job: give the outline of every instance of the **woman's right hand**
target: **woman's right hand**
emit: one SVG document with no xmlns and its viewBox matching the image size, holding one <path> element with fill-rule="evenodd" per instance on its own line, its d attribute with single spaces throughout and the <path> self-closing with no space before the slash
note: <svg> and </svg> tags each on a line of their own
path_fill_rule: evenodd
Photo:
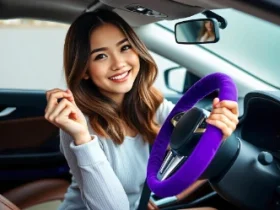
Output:
<svg viewBox="0 0 280 210">
<path fill-rule="evenodd" d="M 74 140 L 76 145 L 84 144 L 92 139 L 89 133 L 86 120 L 83 114 L 77 106 L 74 100 L 73 93 L 69 90 L 53 89 L 46 92 L 47 104 L 45 111 L 45 118 L 50 122 L 63 130 L 72 136 Z"/>
</svg>

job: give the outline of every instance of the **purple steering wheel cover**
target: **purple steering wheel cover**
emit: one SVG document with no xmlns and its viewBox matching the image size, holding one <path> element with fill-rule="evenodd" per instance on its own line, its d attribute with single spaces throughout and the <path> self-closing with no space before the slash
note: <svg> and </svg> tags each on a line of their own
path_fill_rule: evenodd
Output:
<svg viewBox="0 0 280 210">
<path fill-rule="evenodd" d="M 220 101 L 227 100 L 237 101 L 237 89 L 232 79 L 227 75 L 220 73 L 213 73 L 203 78 L 193 85 L 183 96 L 176 105 L 167 118 L 155 140 L 148 163 L 147 176 L 147 183 L 153 193 L 161 197 L 166 197 L 178 194 L 188 187 L 201 176 L 208 166 L 215 155 L 222 141 L 222 133 L 220 129 L 208 124 L 206 131 L 202 136 L 199 142 L 186 162 L 181 166 L 179 170 L 170 177 L 163 181 L 157 180 L 157 173 L 163 161 L 167 147 L 169 143 L 173 128 L 173 127 L 170 121 L 174 115 L 180 112 L 188 110 L 194 106 L 198 101 L 210 93 L 219 88 L 219 97 Z"/>
</svg>

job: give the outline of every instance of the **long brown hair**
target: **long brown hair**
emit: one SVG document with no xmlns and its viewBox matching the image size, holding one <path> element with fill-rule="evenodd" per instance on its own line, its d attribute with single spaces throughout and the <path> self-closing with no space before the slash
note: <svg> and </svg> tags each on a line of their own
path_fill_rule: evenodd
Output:
<svg viewBox="0 0 280 210">
<path fill-rule="evenodd" d="M 99 10 L 101 11 L 85 13 L 79 17 L 73 22 L 68 31 L 66 36 L 64 48 L 64 67 L 67 84 L 74 96 L 77 105 L 83 113 L 89 117 L 90 123 L 94 131 L 99 135 L 109 137 L 117 144 L 121 144 L 124 139 L 124 132 L 123 123 L 125 122 L 129 127 L 143 136 L 143 140 L 152 144 L 159 130 L 159 126 L 155 120 L 155 115 L 156 111 L 163 100 L 161 93 L 152 86 L 156 78 L 158 70 L 155 62 L 144 45 L 133 30 L 120 16 L 113 12 L 104 10 Z M 130 91 L 126 93 L 121 108 L 111 99 L 101 94 L 96 85 L 90 80 L 82 79 L 87 71 L 90 54 L 90 36 L 93 30 L 106 23 L 114 24 L 123 32 L 139 57 L 140 63 L 140 67 L 139 72 Z"/>
<path fill-rule="evenodd" d="M 209 31 L 208 33 L 207 29 L 205 25 L 207 23 L 207 19 L 206 21 L 203 21 L 203 24 L 200 29 L 198 37 L 199 37 L 200 40 L 205 34 L 206 32 L 208 37 L 209 35 Z M 213 30 L 213 23 L 210 21 L 209 21 L 211 25 L 211 26 Z M 200 41 L 199 39 L 198 41 Z"/>
</svg>

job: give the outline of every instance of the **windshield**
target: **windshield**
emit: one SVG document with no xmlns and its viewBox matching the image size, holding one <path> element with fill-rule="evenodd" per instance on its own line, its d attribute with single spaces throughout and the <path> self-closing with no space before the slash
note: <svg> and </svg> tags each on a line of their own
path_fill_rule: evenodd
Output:
<svg viewBox="0 0 280 210">
<path fill-rule="evenodd" d="M 233 64 L 244 71 L 277 88 L 280 88 L 280 33 L 280 26 L 268 22 L 260 19 L 232 9 L 221 9 L 212 11 L 225 18 L 228 24 L 225 29 L 220 29 L 220 38 L 219 42 L 212 44 L 205 44 L 200 46 Z M 172 31 L 174 31 L 174 25 L 178 22 L 185 20 L 199 18 L 205 18 L 205 16 L 199 14 L 189 18 L 173 21 L 162 21 L 158 23 Z"/>
</svg>

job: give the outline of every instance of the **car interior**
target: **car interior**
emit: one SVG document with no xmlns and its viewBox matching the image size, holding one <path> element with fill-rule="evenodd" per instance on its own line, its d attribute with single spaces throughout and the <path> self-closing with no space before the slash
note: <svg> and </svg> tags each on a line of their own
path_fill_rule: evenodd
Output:
<svg viewBox="0 0 280 210">
<path fill-rule="evenodd" d="M 164 94 L 165 98 L 175 103 L 197 82 L 207 75 L 217 72 L 225 73 L 234 80 L 238 90 L 239 118 L 239 124 L 233 135 L 233 140 L 221 148 L 221 152 L 217 154 L 207 171 L 210 175 L 216 164 L 220 165 L 221 161 L 228 160 L 227 164 L 220 171 L 219 176 L 206 177 L 199 179 L 179 194 L 164 198 L 152 193 L 150 198 L 161 210 L 167 210 L 194 207 L 210 206 L 219 209 L 279 209 L 280 203 L 280 125 L 277 120 L 280 116 L 280 103 L 279 80 L 272 84 L 266 81 L 260 76 L 239 69 L 234 63 L 224 59 L 210 50 L 199 46 L 204 44 L 199 42 L 195 39 L 190 41 L 181 36 L 189 33 L 187 26 L 193 29 L 193 24 L 203 20 L 213 21 L 216 32 L 215 39 L 205 44 L 214 45 L 224 38 L 221 31 L 226 31 L 232 22 L 215 11 L 230 8 L 268 22 L 279 28 L 280 22 L 280 2 L 276 0 L 264 0 L 260 1 L 246 0 L 139 0 L 135 1 L 123 0 L 63 0 L 59 1 L 51 0 L 0 0 L 0 20 L 4 20 L 20 18 L 50 21 L 69 25 L 81 14 L 101 9 L 111 10 L 117 13 L 129 23 L 151 52 L 167 58 L 178 65 L 162 70 L 164 88 L 170 92 Z M 59 148 L 59 129 L 45 120 L 44 113 L 46 102 L 45 94 L 46 90 L 33 89 L 7 88 L 0 85 L 0 210 L 23 209 L 33 210 L 56 209 L 59 202 L 63 201 L 64 195 L 71 181 L 68 165 Z M 214 91 L 198 101 L 195 106 L 211 112 L 213 98 L 219 96 L 219 91 Z M 161 21 L 176 22 L 174 32 L 160 24 Z M 178 88 L 175 81 L 183 74 L 181 86 Z M 200 14 L 199 19 L 191 17 Z"/>
</svg>

